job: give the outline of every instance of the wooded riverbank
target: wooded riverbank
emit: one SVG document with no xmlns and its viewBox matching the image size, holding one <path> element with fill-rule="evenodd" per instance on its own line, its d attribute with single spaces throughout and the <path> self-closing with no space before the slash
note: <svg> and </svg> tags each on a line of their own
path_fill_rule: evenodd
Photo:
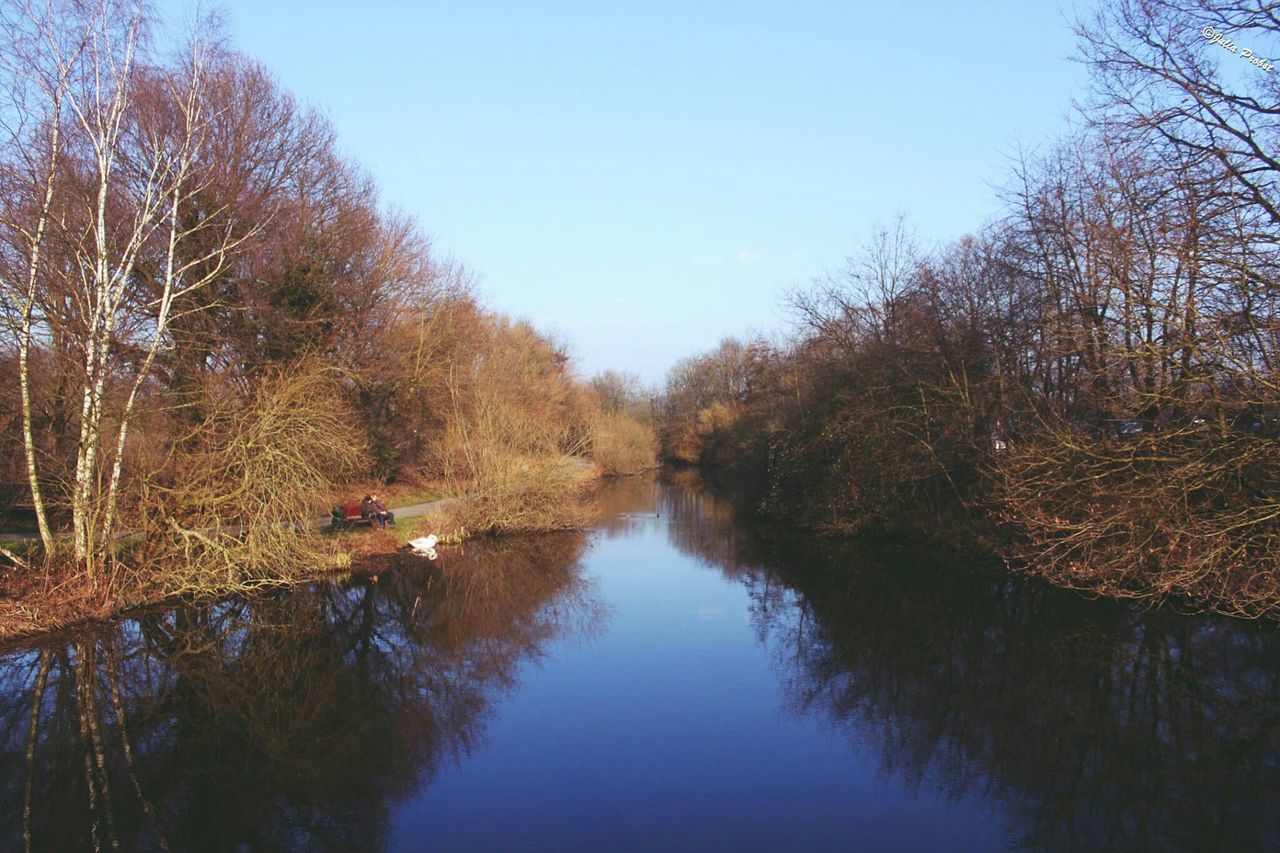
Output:
<svg viewBox="0 0 1280 853">
<path fill-rule="evenodd" d="M 301 533 L 337 494 L 425 484 L 469 500 L 450 509 L 454 525 L 477 533 L 559 529 L 582 524 L 580 463 L 610 474 L 649 466 L 655 439 L 631 376 L 579 377 L 563 343 L 481 305 L 466 268 L 434 254 L 418 223 L 383 206 L 371 176 L 339 151 L 335 130 L 318 109 L 299 104 L 262 66 L 228 47 L 213 20 L 199 18 L 187 34 L 166 33 L 148 6 L 132 3 L 17 3 L 0 18 L 0 211 L 0 368 L 15 379 L 0 390 L 0 512 L 32 518 L 39 547 L 0 556 L 0 632 L 12 635 L 157 600 L 246 592 L 294 580 L 350 559 L 335 540 Z"/>
<path fill-rule="evenodd" d="M 1085 103 L 1083 124 L 1052 145 L 1019 156 L 1003 186 L 1001 207 L 981 230 L 939 247 L 922 246 L 905 216 L 877 230 L 850 255 L 846 268 L 791 295 L 795 323 L 787 337 L 726 342 L 680 364 L 669 373 L 661 429 L 665 456 L 728 470 L 758 492 L 762 511 L 835 534 L 900 532 L 950 543 L 978 540 L 995 548 L 1010 566 L 1092 594 L 1158 602 L 1176 597 L 1230 615 L 1280 620 L 1280 161 L 1280 93 L 1270 75 L 1247 73 L 1237 80 L 1208 60 L 1200 20 L 1280 38 L 1275 16 L 1237 3 L 1111 3 L 1077 25 L 1078 45 L 1099 94 Z"/>
<path fill-rule="evenodd" d="M 593 523 L 598 516 L 592 495 L 602 481 L 599 467 L 579 459 L 562 459 L 553 478 L 546 482 L 522 484 L 506 492 L 476 491 L 426 502 L 391 506 L 397 522 L 394 528 L 365 527 L 334 533 L 325 517 L 290 531 L 298 551 L 308 558 L 256 577 L 232 576 L 220 584 L 216 578 L 204 580 L 198 588 L 175 589 L 172 582 L 182 568 L 159 566 L 154 572 L 133 572 L 125 583 L 106 588 L 92 584 L 86 576 L 70 571 L 59 577 L 56 565 L 46 564 L 43 573 L 10 569 L 0 576 L 0 643 L 41 635 L 85 622 L 109 620 L 134 609 L 179 602 L 207 602 L 305 583 L 336 575 L 363 574 L 378 570 L 369 563 L 406 550 L 408 540 L 430 534 L 439 536 L 442 546 L 456 545 L 470 538 L 495 534 L 527 534 L 579 529 Z"/>
</svg>

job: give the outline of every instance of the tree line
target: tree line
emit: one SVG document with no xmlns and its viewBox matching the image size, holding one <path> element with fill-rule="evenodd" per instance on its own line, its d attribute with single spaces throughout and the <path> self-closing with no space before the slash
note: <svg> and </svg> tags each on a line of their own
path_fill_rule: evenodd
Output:
<svg viewBox="0 0 1280 853">
<path fill-rule="evenodd" d="M 1216 0 L 1122 0 L 1077 23 L 1081 56 L 1091 67 L 1095 94 L 1076 127 L 1050 147 L 1018 157 L 1003 191 L 1000 215 L 975 233 L 936 249 L 922 248 L 905 217 L 876 230 L 838 274 L 792 296 L 796 330 L 786 341 L 728 339 L 713 351 L 681 362 L 668 374 L 660 428 L 664 456 L 727 468 L 758 488 L 760 506 L 771 515 L 837 532 L 907 532 L 995 548 L 1012 563 L 1060 584 L 1109 595 L 1162 600 L 1174 596 L 1242 615 L 1280 615 L 1280 304 L 1280 77 L 1241 62 L 1203 34 L 1211 27 L 1260 53 L 1280 51 L 1280 18 L 1273 4 Z"/>
<path fill-rule="evenodd" d="M 553 481 L 561 497 L 582 478 L 544 476 L 575 456 L 613 473 L 646 466 L 652 458 L 652 432 L 635 418 L 627 378 L 612 374 L 589 384 L 577 377 L 564 346 L 528 325 L 482 307 L 466 268 L 437 254 L 412 217 L 385 208 L 371 175 L 339 152 L 334 128 L 319 111 L 301 105 L 262 66 L 231 49 L 212 20 L 202 19 L 181 37 L 160 27 L 146 5 L 132 0 L 16 0 L 0 7 L 0 359 L 8 381 L 0 389 L 0 500 L 8 516 L 26 515 L 40 535 L 43 556 L 107 588 L 137 586 L 141 567 L 165 566 L 165 590 L 274 578 L 299 562 L 297 527 L 322 512 L 343 484 L 427 479 L 491 496 L 490 515 L 474 522 L 483 529 L 567 524 L 554 514 L 512 520 L 503 514 L 530 493 L 524 483 Z M 42 567 L 9 553 L 36 576 Z"/>
</svg>

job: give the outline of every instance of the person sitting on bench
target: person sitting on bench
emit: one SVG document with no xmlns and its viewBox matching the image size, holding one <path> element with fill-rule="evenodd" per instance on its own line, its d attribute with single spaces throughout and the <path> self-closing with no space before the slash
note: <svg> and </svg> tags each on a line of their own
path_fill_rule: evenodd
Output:
<svg viewBox="0 0 1280 853">
<path fill-rule="evenodd" d="M 394 515 L 379 498 L 376 494 L 368 494 L 361 502 L 361 511 L 362 515 L 369 518 L 381 528 L 394 527 L 395 523 Z"/>
</svg>

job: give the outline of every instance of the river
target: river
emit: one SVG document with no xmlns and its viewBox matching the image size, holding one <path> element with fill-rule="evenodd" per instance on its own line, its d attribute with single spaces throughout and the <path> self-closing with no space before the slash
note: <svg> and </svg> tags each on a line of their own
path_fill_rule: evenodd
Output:
<svg viewBox="0 0 1280 853">
<path fill-rule="evenodd" d="M 158 608 L 2 651 L 0 663 L 0 849 L 240 849 L 653 850 L 1273 849 L 1280 831 L 1280 634 L 1271 627 L 1088 600 L 1001 572 L 964 566 L 909 545 L 834 543 L 752 524 L 691 478 L 666 476 L 613 482 L 600 496 L 605 520 L 593 531 L 470 543 L 444 550 L 435 564 L 405 554 L 388 560 L 375 584 L 357 576 L 215 605 Z"/>
</svg>

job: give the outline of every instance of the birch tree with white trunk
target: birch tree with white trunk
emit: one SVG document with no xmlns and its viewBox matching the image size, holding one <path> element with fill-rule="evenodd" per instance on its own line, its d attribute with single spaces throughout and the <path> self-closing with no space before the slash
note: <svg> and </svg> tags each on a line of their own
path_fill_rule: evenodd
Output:
<svg viewBox="0 0 1280 853">
<path fill-rule="evenodd" d="M 159 62 L 152 44 L 151 22 L 143 3 L 114 0 L 12 3 L 0 15 L 0 37 L 7 41 L 2 67 L 4 137 L 0 142 L 6 189 L 0 214 L 6 257 L 0 276 L 9 341 L 16 351 L 22 398 L 22 428 L 29 487 L 46 553 L 54 550 L 40 449 L 33 427 L 31 353 L 47 349 L 51 358 L 76 358 L 78 425 L 71 481 L 65 490 L 74 558 L 93 577 L 100 569 L 115 530 L 128 434 L 158 356 L 173 344 L 168 334 L 176 302 L 218 276 L 231 254 L 253 231 L 234 228 L 223 210 L 191 212 L 193 199 L 204 189 L 198 163 L 211 117 L 205 88 L 217 51 L 208 22 L 195 26 L 177 59 Z M 54 329 L 72 345 L 53 348 Z"/>
</svg>

